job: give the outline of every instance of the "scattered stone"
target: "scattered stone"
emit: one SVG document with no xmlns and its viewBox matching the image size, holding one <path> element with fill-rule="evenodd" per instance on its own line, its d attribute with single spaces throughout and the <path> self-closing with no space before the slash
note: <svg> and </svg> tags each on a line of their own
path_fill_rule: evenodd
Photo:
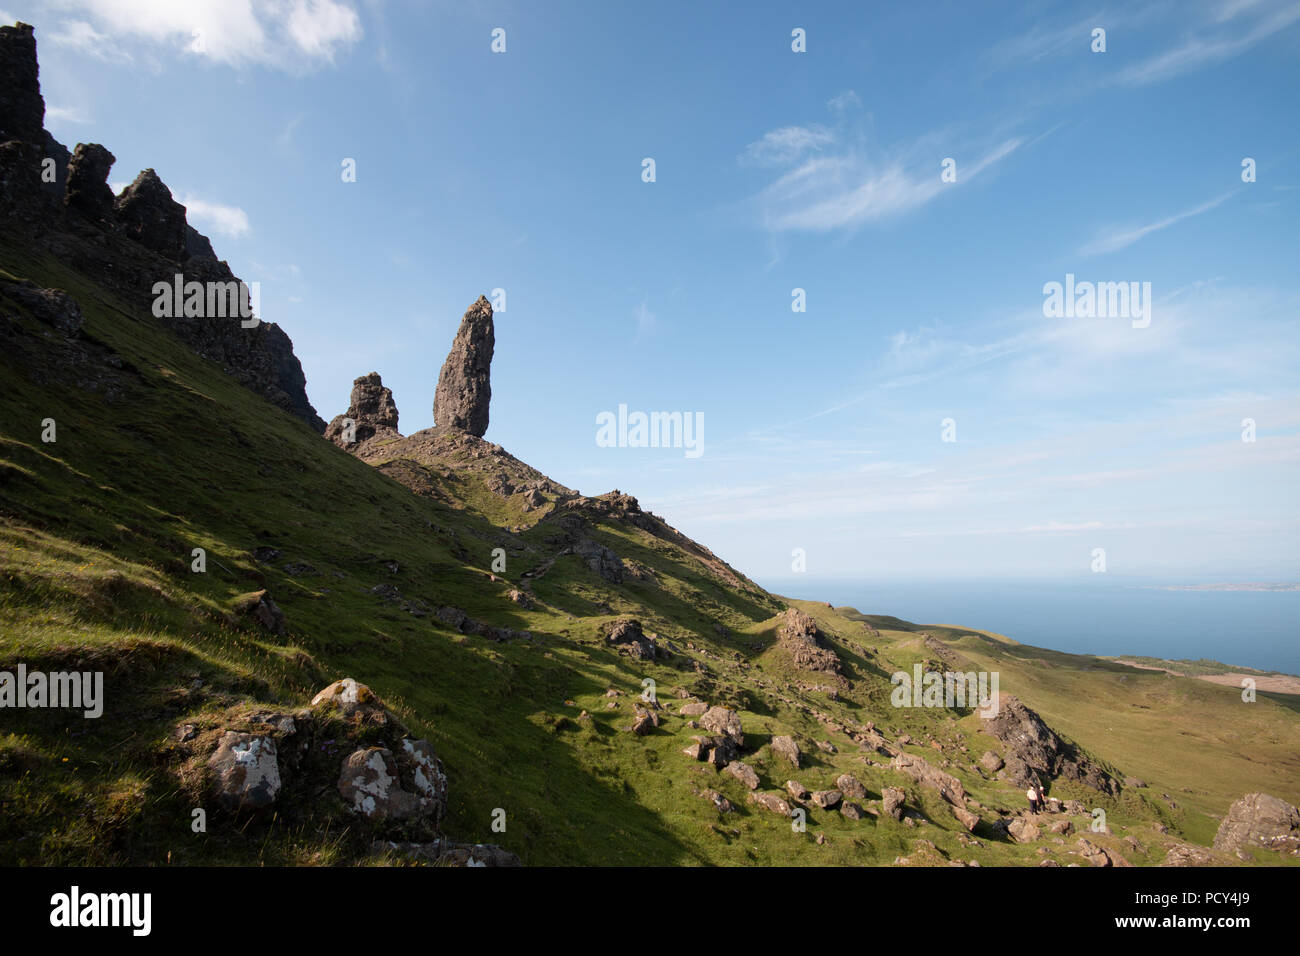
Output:
<svg viewBox="0 0 1300 956">
<path fill-rule="evenodd" d="M 848 819 L 857 821 L 863 819 L 865 814 L 861 806 L 852 802 L 844 801 L 840 807 L 840 811 L 843 816 Z"/>
<path fill-rule="evenodd" d="M 853 776 L 847 773 L 839 776 L 836 780 L 836 786 L 843 794 L 845 798 L 856 800 L 862 800 L 867 798 L 867 788 Z"/>
<path fill-rule="evenodd" d="M 759 785 L 759 777 L 753 768 L 741 761 L 735 760 L 726 764 L 725 771 L 735 777 L 751 790 L 757 789 Z"/>
<path fill-rule="evenodd" d="M 782 757 L 792 764 L 797 770 L 800 766 L 801 754 L 800 748 L 792 736 L 776 736 L 772 738 L 770 746 L 773 753 Z"/>
<path fill-rule="evenodd" d="M 786 817 L 791 816 L 791 809 L 788 803 L 777 794 L 768 792 L 751 792 L 748 798 L 751 802 L 768 810 Z"/>
<path fill-rule="evenodd" d="M 899 788 L 887 787 L 882 790 L 882 811 L 896 820 L 902 820 L 902 809 L 905 798 L 905 792 Z"/>
<path fill-rule="evenodd" d="M 828 790 L 816 791 L 811 794 L 810 800 L 816 805 L 824 809 L 833 809 L 841 802 L 843 795 L 839 790 L 833 789 Z"/>
<path fill-rule="evenodd" d="M 995 773 L 1004 767 L 1004 762 L 998 754 L 992 751 L 986 751 L 981 757 L 978 764 L 990 773 Z"/>
<path fill-rule="evenodd" d="M 738 747 L 743 747 L 744 741 L 741 722 L 739 716 L 735 711 L 719 706 L 715 706 L 708 709 L 700 718 L 700 725 L 705 729 L 724 736 L 730 740 Z"/>
<path fill-rule="evenodd" d="M 797 800 L 804 800 L 809 796 L 809 792 L 806 787 L 794 780 L 788 780 L 785 784 L 785 788 L 788 794 L 793 798 Z"/>
</svg>

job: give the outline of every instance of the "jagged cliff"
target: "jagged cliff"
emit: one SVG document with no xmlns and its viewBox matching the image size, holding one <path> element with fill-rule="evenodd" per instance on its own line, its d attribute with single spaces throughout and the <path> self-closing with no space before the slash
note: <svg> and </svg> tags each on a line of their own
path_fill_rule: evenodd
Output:
<svg viewBox="0 0 1300 956">
<path fill-rule="evenodd" d="M 71 154 L 43 128 L 45 108 L 39 85 L 36 42 L 33 27 L 21 23 L 0 29 L 0 213 L 7 235 L 25 244 L 33 255 L 46 254 L 66 263 L 147 314 L 157 296 L 155 286 L 161 282 L 171 285 L 179 272 L 185 283 L 227 283 L 240 281 L 213 251 L 210 242 L 186 223 L 185 209 L 151 168 L 144 171 L 116 198 L 106 182 L 116 157 L 100 144 L 78 144 Z M 321 432 L 325 426 L 307 398 L 303 371 L 287 335 L 276 324 L 258 321 L 245 328 L 240 317 L 211 315 L 204 309 L 159 320 L 159 324 L 240 383 Z"/>
</svg>

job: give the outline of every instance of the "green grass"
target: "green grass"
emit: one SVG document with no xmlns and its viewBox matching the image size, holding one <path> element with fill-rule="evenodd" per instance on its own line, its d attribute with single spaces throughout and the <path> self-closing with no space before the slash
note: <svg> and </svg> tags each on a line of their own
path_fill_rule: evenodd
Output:
<svg viewBox="0 0 1300 956">
<path fill-rule="evenodd" d="M 121 401 L 75 387 L 75 371 L 35 383 L 46 330 L 14 308 L 0 364 L 0 618 L 0 668 L 105 671 L 106 713 L 93 722 L 58 711 L 7 711 L 0 743 L 0 864 L 344 864 L 364 861 L 364 832 L 329 793 L 290 796 L 275 818 L 244 818 L 212 813 L 206 835 L 189 830 L 196 797 L 169 736 L 185 720 L 210 725 L 254 704 L 298 708 L 329 681 L 349 675 L 371 686 L 413 732 L 430 740 L 449 773 L 451 806 L 443 829 L 455 839 L 499 843 L 531 864 L 889 864 L 923 836 L 948 856 L 994 864 L 1036 864 L 1036 847 L 1003 843 L 980 831 L 981 849 L 963 846 L 960 828 L 937 798 L 884 766 L 869 766 L 856 745 L 817 717 L 914 736 L 913 752 L 941 760 L 987 808 L 1020 809 L 1015 788 L 982 779 L 972 762 L 993 743 L 968 715 L 890 708 L 888 674 L 929 656 L 914 625 L 893 618 L 865 617 L 795 601 L 821 624 L 853 685 L 831 696 L 808 688 L 827 679 L 797 672 L 774 642 L 784 602 L 681 541 L 593 515 L 584 533 L 650 573 L 619 585 L 602 580 L 577 555 L 562 556 L 531 586 L 541 604 L 527 611 L 506 598 L 522 576 L 554 557 L 557 526 L 547 513 L 491 493 L 483 472 L 460 460 L 392 458 L 375 467 L 343 452 L 202 360 L 151 318 L 106 294 L 58 262 L 0 246 L 5 273 L 69 291 L 83 307 L 86 335 L 123 360 Z M 1248 711 L 1233 706 L 1231 689 L 1035 649 L 972 632 L 927 628 L 966 658 L 1002 672 L 1002 683 L 1093 753 L 1176 797 L 1178 812 L 1143 791 L 1110 806 L 1115 823 L 1144 836 L 1157 821 L 1204 843 L 1229 802 L 1250 788 L 1297 800 L 1296 713 L 1264 699 Z M 872 817 L 857 822 L 814 808 L 802 834 L 785 819 L 749 805 L 741 783 L 681 754 L 692 734 L 677 712 L 676 689 L 741 708 L 750 762 L 769 791 L 793 777 L 812 789 L 828 788 L 841 772 L 856 774 L 876 801 L 884 786 L 902 786 L 932 822 L 915 827 Z M 393 584 L 403 600 L 457 606 L 479 621 L 532 632 L 535 640 L 492 643 L 408 612 L 373 590 Z M 634 616 L 677 647 L 675 658 L 635 662 L 603 645 L 601 625 L 619 616 Z M 640 738 L 628 732 L 632 702 L 649 677 L 667 706 L 658 732 Z M 239 611 L 249 594 L 265 588 L 287 615 L 288 634 L 273 636 Z M 809 763 L 797 772 L 777 762 L 765 744 L 782 732 L 799 738 Z M 694 790 L 721 790 L 739 810 L 722 816 Z M 507 570 L 491 577 L 492 549 L 507 548 Z M 57 443 L 40 442 L 40 422 L 58 422 Z M 207 550 L 207 573 L 189 570 L 196 546 Z M 506 810 L 506 833 L 490 829 L 495 809 Z M 259 546 L 281 550 L 274 562 L 254 559 Z M 288 562 L 310 563 L 315 573 L 291 576 Z M 607 709 L 606 689 L 622 690 L 617 709 Z"/>
</svg>

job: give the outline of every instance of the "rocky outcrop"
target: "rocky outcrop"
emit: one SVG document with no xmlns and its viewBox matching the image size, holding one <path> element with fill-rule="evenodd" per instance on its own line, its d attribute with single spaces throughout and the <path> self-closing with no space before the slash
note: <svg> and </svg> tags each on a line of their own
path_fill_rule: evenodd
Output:
<svg viewBox="0 0 1300 956">
<path fill-rule="evenodd" d="M 436 425 L 455 428 L 482 438 L 488 427 L 491 392 L 490 383 L 490 367 L 494 350 L 493 310 L 486 297 L 481 296 L 464 315 L 450 351 L 439 375 L 433 412 Z"/>
<path fill-rule="evenodd" d="M 45 107 L 39 84 L 34 27 L 20 21 L 17 25 L 0 27 L 0 142 L 15 140 L 28 143 L 37 143 L 42 138 Z"/>
<path fill-rule="evenodd" d="M 0 27 L 0 228 L 8 238 L 56 259 L 114 295 L 142 316 L 151 315 L 202 357 L 214 363 L 242 385 L 321 432 L 325 426 L 307 399 L 304 374 L 287 335 L 276 325 L 259 321 L 245 327 L 237 317 L 191 315 L 167 318 L 155 313 L 156 285 L 182 272 L 184 282 L 223 283 L 239 281 L 214 253 L 209 242 L 186 224 L 184 209 L 152 170 L 145 170 L 120 198 L 115 198 L 107 180 L 116 158 L 100 144 L 78 144 L 72 155 L 43 128 L 44 105 L 39 88 L 35 38 L 31 26 Z M 44 161 L 52 158 L 53 177 Z"/>
<path fill-rule="evenodd" d="M 825 639 L 814 621 L 804 612 L 796 608 L 786 610 L 784 622 L 778 631 L 778 643 L 789 654 L 795 665 L 806 670 L 835 675 L 841 672 L 841 663 L 836 654 L 825 646 Z"/>
<path fill-rule="evenodd" d="M 992 718 L 984 719 L 984 730 L 1006 745 L 1005 774 L 1016 787 L 1025 787 L 1062 777 L 1113 795 L 1120 792 L 1119 782 L 1075 746 L 1063 740 L 1033 711 L 1012 695 L 1000 694 L 997 712 Z"/>
<path fill-rule="evenodd" d="M 338 782 L 338 791 L 343 800 L 354 812 L 374 821 L 399 821 L 421 816 L 436 825 L 445 810 L 447 781 L 440 764 L 427 741 L 407 738 L 396 754 L 388 748 L 375 746 L 358 748 L 343 761 Z"/>
<path fill-rule="evenodd" d="M 639 621 L 632 619 L 620 619 L 605 626 L 605 637 L 607 644 L 616 647 L 636 659 L 643 660 L 653 660 L 659 651 L 653 639 L 645 634 Z"/>
<path fill-rule="evenodd" d="M 1233 803 L 1221 823 L 1213 842 L 1213 849 L 1241 854 L 1246 849 L 1258 849 L 1300 856 L 1300 810 L 1283 800 L 1264 793 L 1249 793 Z"/>
<path fill-rule="evenodd" d="M 719 706 L 714 706 L 704 713 L 699 720 L 700 726 L 705 729 L 724 736 L 734 743 L 736 747 L 743 747 L 744 741 L 742 725 L 738 714 L 733 710 Z"/>
<path fill-rule="evenodd" d="M 147 248 L 172 261 L 180 263 L 188 258 L 186 208 L 174 200 L 170 190 L 158 177 L 152 168 L 142 171 L 114 202 L 117 219 L 126 235 Z"/>
<path fill-rule="evenodd" d="M 347 412 L 334 418 L 325 429 L 325 437 L 341 447 L 350 449 L 374 437 L 398 439 L 402 437 L 398 431 L 398 413 L 391 390 L 383 386 L 381 376 L 375 371 L 354 380 Z"/>
<path fill-rule="evenodd" d="M 901 820 L 903 815 L 903 806 L 905 798 L 905 793 L 901 788 L 887 787 L 882 790 L 882 812 L 896 820 Z"/>
<path fill-rule="evenodd" d="M 106 220 L 111 223 L 115 213 L 115 198 L 106 180 L 117 158 L 101 144 L 80 144 L 76 146 L 68 165 L 65 202 L 68 207 L 76 210 L 92 221 Z"/>
</svg>

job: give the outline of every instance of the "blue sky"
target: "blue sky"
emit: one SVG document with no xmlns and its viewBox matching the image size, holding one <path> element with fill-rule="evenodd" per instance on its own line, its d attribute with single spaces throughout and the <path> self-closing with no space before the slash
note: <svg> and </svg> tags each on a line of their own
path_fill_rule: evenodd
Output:
<svg viewBox="0 0 1300 956">
<path fill-rule="evenodd" d="M 1300 241 L 1300 141 L 1295 110 L 1300 68 L 1300 3 L 1260 0 L 1086 6 L 1078 3 L 933 4 L 443 3 L 325 0 L 0 0 L 4 20 L 36 24 L 49 129 L 65 143 L 102 142 L 116 154 L 115 184 L 152 165 L 241 278 L 262 283 L 262 313 L 292 336 L 315 406 L 326 420 L 344 410 L 353 377 L 375 370 L 394 391 L 405 434 L 429 425 L 436 378 L 462 312 L 477 296 L 502 287 L 489 438 L 562 483 L 593 495 L 618 487 L 756 578 L 790 578 L 793 549 L 804 549 L 808 577 L 858 579 L 1089 577 L 1095 548 L 1105 548 L 1108 575 L 1173 581 L 1300 580 Z M 618 408 L 703 413 L 704 451 L 596 446 L 596 415 Z M 1044 284 L 1078 280 L 1151 283 L 1151 322 L 1043 315 Z M 356 159 L 357 182 L 342 182 L 342 159 Z M 791 51 L 793 29 L 806 30 L 806 52 Z M 794 288 L 806 290 L 806 312 L 791 311 Z M 505 29 L 506 52 L 491 51 L 493 29 Z M 1094 28 L 1106 30 L 1106 52 L 1092 52 Z M 1255 160 L 1256 182 L 1242 182 L 1243 158 Z M 944 159 L 956 160 L 956 182 L 941 181 Z M 1245 418 L 1256 421 L 1256 442 L 1241 441 Z M 953 419 L 957 441 L 942 442 L 942 420 Z M 644 158 L 655 159 L 655 182 L 642 181 Z"/>
</svg>

